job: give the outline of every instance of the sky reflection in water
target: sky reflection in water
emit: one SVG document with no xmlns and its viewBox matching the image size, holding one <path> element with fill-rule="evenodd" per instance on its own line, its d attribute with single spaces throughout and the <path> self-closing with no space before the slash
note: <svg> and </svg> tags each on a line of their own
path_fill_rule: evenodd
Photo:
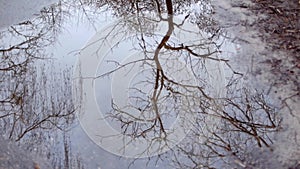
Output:
<svg viewBox="0 0 300 169">
<path fill-rule="evenodd" d="M 197 168 L 231 168 L 235 166 L 242 167 L 251 162 L 246 160 L 258 147 L 269 147 L 273 142 L 273 133 L 278 130 L 280 123 L 276 110 L 268 101 L 266 96 L 255 89 L 247 88 L 243 83 L 243 74 L 234 70 L 228 62 L 237 52 L 236 45 L 226 39 L 226 33 L 219 28 L 210 17 L 212 9 L 208 2 L 202 1 L 192 3 L 184 1 L 148 1 L 136 3 L 98 0 L 100 1 L 62 1 L 44 9 L 34 19 L 17 24 L 3 30 L 0 35 L 5 42 L 0 49 L 2 55 L 0 65 L 1 80 L 0 117 L 1 132 L 5 138 L 17 141 L 22 147 L 43 157 L 55 168 L 141 168 Z M 111 124 L 113 135 L 102 128 Z M 75 116 L 77 112 L 80 124 Z"/>
</svg>

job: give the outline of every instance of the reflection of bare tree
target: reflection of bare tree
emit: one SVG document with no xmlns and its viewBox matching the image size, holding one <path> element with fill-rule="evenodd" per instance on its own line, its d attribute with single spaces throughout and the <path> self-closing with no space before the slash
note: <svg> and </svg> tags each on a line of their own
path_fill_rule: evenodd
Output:
<svg viewBox="0 0 300 169">
<path fill-rule="evenodd" d="M 272 143 L 272 133 L 278 130 L 279 123 L 275 109 L 271 108 L 267 102 L 263 94 L 254 94 L 246 89 L 242 89 L 240 93 L 237 92 L 235 97 L 231 98 L 227 98 L 223 100 L 223 108 L 219 110 L 207 111 L 199 112 L 200 118 L 198 118 L 194 129 L 187 139 L 190 143 L 183 143 L 177 147 L 181 150 L 175 156 L 184 156 L 185 158 L 178 160 L 180 158 L 175 158 L 174 163 L 177 168 L 213 168 L 215 167 L 230 168 L 234 165 L 241 167 L 250 167 L 252 162 L 250 157 L 248 156 L 252 151 L 256 151 L 255 147 L 269 147 Z M 220 119 L 219 123 L 212 123 L 211 116 L 213 120 Z"/>
<path fill-rule="evenodd" d="M 71 94 L 71 81 L 70 77 L 71 71 L 69 68 L 63 68 L 59 71 L 52 66 L 56 63 L 50 58 L 52 54 L 47 52 L 47 48 L 54 43 L 61 29 L 61 25 L 65 17 L 65 12 L 60 2 L 52 6 L 42 9 L 41 13 L 33 19 L 10 27 L 2 32 L 1 31 L 2 44 L 0 44 L 0 51 L 1 55 L 0 62 L 0 74 L 1 78 L 0 83 L 0 119 L 1 133 L 11 139 L 17 141 L 31 151 L 34 151 L 42 156 L 51 159 L 54 168 L 67 168 L 67 163 L 62 163 L 59 156 L 53 152 L 53 137 L 56 137 L 54 133 L 57 129 L 65 133 L 70 127 L 74 121 L 76 108 L 74 107 Z M 80 163 L 80 159 L 75 160 L 76 157 L 69 152 L 66 152 L 67 161 L 71 163 L 70 168 L 75 167 L 75 163 L 82 167 Z M 68 144 L 64 144 L 66 150 L 70 148 Z M 60 159 L 55 162 L 55 158 Z"/>
<path fill-rule="evenodd" d="M 154 133 L 158 133 L 158 138 L 164 137 L 166 134 L 162 116 L 168 116 L 159 110 L 161 107 L 160 99 L 175 103 L 180 97 L 185 97 L 189 92 L 196 100 L 196 96 L 191 93 L 198 91 L 203 96 L 209 99 L 211 98 L 203 91 L 202 87 L 186 83 L 185 85 L 182 81 L 178 81 L 169 75 L 170 71 L 166 73 L 160 60 L 160 54 L 170 51 L 170 55 L 174 50 L 174 53 L 185 53 L 189 59 L 187 62 L 191 61 L 190 64 L 194 64 L 196 59 L 200 63 L 204 59 L 210 59 L 218 61 L 223 61 L 219 59 L 211 57 L 217 51 L 210 52 L 208 48 L 208 53 L 204 54 L 197 54 L 194 50 L 200 49 L 195 45 L 186 45 L 182 44 L 179 46 L 171 46 L 169 39 L 173 33 L 174 27 L 180 28 L 184 23 L 178 24 L 174 23 L 173 18 L 173 5 L 172 1 L 168 0 L 166 2 L 166 6 L 168 13 L 168 17 L 161 22 L 167 22 L 168 30 L 154 49 L 153 57 L 149 56 L 150 50 L 146 46 L 150 43 L 145 41 L 144 37 L 150 35 L 145 35 L 142 30 L 145 26 L 141 24 L 140 20 L 147 20 L 147 18 L 142 19 L 138 18 L 136 19 L 138 27 L 136 31 L 141 31 L 140 38 L 142 42 L 140 46 L 143 52 L 146 54 L 145 59 L 134 61 L 130 64 L 134 64 L 138 62 L 145 62 L 144 64 L 151 65 L 150 61 L 154 63 L 153 70 L 155 78 L 146 82 L 153 85 L 153 91 L 150 98 L 146 98 L 136 97 L 137 102 L 146 102 L 144 107 L 139 107 L 134 109 L 138 110 L 140 115 L 151 112 L 153 109 L 154 114 L 151 118 L 147 120 L 147 124 L 139 124 L 143 120 L 139 116 L 130 115 L 130 113 L 123 110 L 117 105 L 113 103 L 113 107 L 117 114 L 112 115 L 114 119 L 116 119 L 122 123 L 122 129 L 124 133 L 136 137 L 144 137 L 148 134 L 153 135 Z M 175 109 L 183 109 L 182 106 L 174 106 L 174 110 L 166 110 L 169 111 L 173 111 L 176 117 L 178 110 Z M 112 73 L 125 66 L 129 66 L 129 64 L 125 65 L 118 63 L 119 67 L 108 73 Z M 213 43 L 207 41 L 207 44 L 200 46 L 205 49 Z M 167 60 L 176 62 L 176 58 L 170 58 Z M 168 96 L 163 96 L 164 91 L 171 94 Z M 136 88 L 136 92 L 143 92 Z M 160 6 L 160 2 L 156 4 Z M 107 35 L 113 37 L 114 35 Z M 189 66 L 193 69 L 195 67 Z M 128 26 L 135 25 L 134 24 Z"/>
<path fill-rule="evenodd" d="M 1 94 L 1 115 L 4 126 L 10 126 L 8 130 L 10 131 L 9 137 L 19 140 L 27 133 L 38 128 L 51 128 L 51 126 L 59 127 L 59 123 L 56 119 L 66 118 L 73 114 L 74 110 L 70 101 L 63 101 L 67 99 L 60 97 L 58 101 L 57 95 L 60 90 L 67 90 L 65 89 L 56 89 L 52 87 L 51 81 L 48 80 L 46 67 L 38 68 L 32 64 L 44 64 L 42 62 L 38 63 L 38 60 L 48 58 L 46 51 L 46 47 L 50 45 L 54 40 L 59 29 L 62 13 L 61 15 L 60 4 L 59 5 L 43 9 L 40 16 L 31 21 L 24 22 L 14 26 L 11 26 L 6 32 L 2 32 L 3 39 L 10 38 L 10 44 L 2 44 L 0 51 L 2 54 L 0 68 L 1 77 L 3 77 L 1 83 L 2 87 Z M 56 82 L 58 84 L 64 82 L 68 72 L 62 72 L 63 78 Z M 54 102 L 54 100 L 61 102 L 62 103 Z M 64 86 L 67 88 L 71 86 Z M 70 97 L 66 95 L 65 97 Z"/>
<path fill-rule="evenodd" d="M 185 142 L 181 144 L 172 150 L 174 157 L 174 165 L 179 168 L 211 168 L 226 165 L 235 161 L 237 165 L 243 166 L 247 166 L 247 154 L 251 151 L 254 146 L 263 147 L 269 147 L 272 143 L 272 133 L 278 130 L 279 122 L 275 110 L 267 103 L 267 99 L 262 95 L 249 90 L 236 88 L 230 89 L 231 81 L 228 85 L 228 93 L 221 96 L 222 97 L 214 96 L 212 91 L 206 89 L 210 87 L 208 86 L 206 77 L 202 75 L 210 71 L 206 66 L 206 61 L 211 61 L 223 63 L 231 70 L 233 75 L 242 75 L 237 72 L 233 71 L 228 63 L 228 60 L 217 57 L 218 51 L 218 46 L 211 40 L 217 36 L 213 33 L 212 36 L 197 43 L 189 44 L 175 43 L 170 40 L 174 32 L 174 29 L 179 29 L 189 16 L 187 16 L 183 19 L 182 24 L 176 24 L 173 19 L 174 9 L 177 5 L 175 1 L 167 0 L 164 2 L 155 1 L 143 4 L 140 2 L 131 6 L 126 5 L 129 9 L 123 11 L 122 4 L 115 1 L 110 2 L 120 5 L 112 8 L 118 8 L 117 12 L 128 12 L 139 13 L 138 18 L 132 20 L 137 22 L 126 23 L 130 31 L 134 26 L 139 42 L 139 49 L 145 54 L 144 59 L 138 60 L 125 64 L 120 63 L 116 61 L 110 61 L 117 65 L 114 69 L 96 77 L 101 78 L 118 71 L 125 67 L 129 67 L 140 62 L 144 65 L 150 65 L 153 78 L 147 76 L 146 80 L 135 83 L 131 90 L 135 91 L 131 99 L 139 105 L 131 104 L 126 107 L 121 107 L 112 100 L 112 106 L 113 110 L 109 116 L 110 120 L 114 120 L 120 123 L 122 132 L 135 138 L 142 138 L 153 141 L 166 139 L 168 128 L 166 125 L 167 118 L 171 116 L 177 116 L 184 111 L 196 115 L 194 127 Z M 196 85 L 187 80 L 178 80 L 173 75 L 183 70 L 179 67 L 177 71 L 170 72 L 165 68 L 167 64 L 179 58 L 191 69 L 193 79 L 197 80 Z M 155 36 L 148 29 L 143 29 L 143 25 L 147 20 L 155 23 L 164 22 L 168 25 L 166 32 L 156 44 L 151 48 L 145 37 L 150 36 Z M 157 19 L 148 18 L 143 14 L 143 10 L 147 11 L 148 8 L 154 8 L 158 15 Z M 154 90 L 149 94 L 137 87 L 140 86 L 149 86 Z M 139 113 L 134 115 L 127 111 L 129 107 Z M 168 16 L 165 19 L 162 11 L 168 12 Z M 106 37 L 115 37 L 111 34 Z M 238 79 L 233 80 L 238 84 Z M 112 51 L 117 45 L 111 48 Z M 184 97 L 184 101 L 180 100 Z M 155 29 L 155 24 L 152 25 Z"/>
<path fill-rule="evenodd" d="M 269 147 L 272 143 L 271 132 L 277 131 L 279 123 L 275 110 L 271 108 L 262 94 L 256 94 L 247 90 L 236 91 L 231 95 L 219 97 L 214 96 L 211 91 L 205 89 L 210 88 L 203 74 L 210 71 L 205 66 L 207 61 L 213 61 L 227 64 L 228 60 L 216 57 L 218 53 L 218 46 L 212 41 L 218 32 L 214 32 L 210 37 L 191 44 L 174 43 L 171 39 L 175 29 L 181 29 L 184 22 L 191 21 L 198 24 L 199 28 L 211 24 L 212 20 L 206 20 L 205 15 L 187 12 L 186 18 L 179 24 L 174 21 L 173 15 L 180 14 L 190 6 L 190 1 L 173 0 L 161 1 L 157 0 L 147 1 L 94 1 L 82 0 L 79 4 L 100 7 L 106 3 L 113 9 L 116 15 L 138 14 L 136 18 L 126 23 L 128 30 L 136 32 L 139 48 L 145 55 L 143 59 L 134 61 L 125 65 L 115 62 L 116 68 L 104 75 L 108 75 L 140 62 L 151 67 L 152 73 L 145 81 L 135 83 L 130 90 L 134 91 L 130 99 L 138 105 L 133 104 L 129 106 L 139 113 L 134 115 L 120 107 L 112 100 L 112 106 L 113 110 L 109 117 L 120 124 L 122 132 L 135 138 L 142 138 L 153 141 L 160 141 L 166 138 L 169 129 L 166 123 L 170 117 L 176 117 L 184 111 L 196 115 L 194 127 L 184 142 L 171 150 L 174 165 L 178 168 L 210 168 L 231 165 L 233 160 L 239 166 L 248 166 L 247 155 L 254 146 L 263 147 Z M 2 33 L 2 37 L 11 36 L 17 36 L 21 40 L 10 46 L 1 46 L 0 52 L 3 56 L 0 61 L 1 86 L 0 111 L 1 126 L 7 131 L 10 138 L 17 140 L 33 138 L 37 144 L 47 137 L 44 131 L 56 128 L 65 131 L 73 120 L 75 108 L 70 97 L 71 89 L 68 70 L 55 74 L 47 73 L 48 66 L 33 67 L 33 63 L 38 59 L 45 58 L 44 48 L 53 42 L 59 30 L 59 25 L 63 19 L 61 13 L 62 9 L 60 5 L 56 7 L 45 8 L 40 18 L 36 20 L 38 24 L 31 22 L 25 22 L 10 28 L 7 34 Z M 63 140 L 64 154 L 63 160 L 58 158 L 54 159 L 55 168 L 73 168 L 76 162 L 78 168 L 82 167 L 81 160 L 71 155 L 70 141 L 67 135 L 63 135 Z M 167 63 L 176 63 L 179 61 L 186 64 L 197 83 L 193 83 L 184 78 L 179 79 L 173 75 L 182 71 L 180 65 L 175 70 L 170 68 Z M 154 45 L 147 41 L 147 37 L 156 35 L 151 34 L 157 23 L 164 22 L 167 26 L 167 31 Z M 139 89 L 143 85 L 148 86 L 152 89 L 150 94 Z M 148 11 L 154 12 L 156 17 L 146 18 Z M 92 20 L 88 15 L 86 9 L 82 7 L 86 16 Z M 162 14 L 168 12 L 168 16 Z"/>
<path fill-rule="evenodd" d="M 212 12 L 212 8 L 208 0 L 195 0 L 191 1 L 177 0 L 172 0 L 172 12 L 175 15 L 189 15 L 189 21 L 198 25 L 200 29 L 204 29 L 214 34 L 217 30 L 213 27 L 215 26 L 213 19 L 209 16 Z M 163 0 L 155 0 L 137 1 L 131 0 L 133 1 L 117 0 L 112 1 L 106 0 L 99 0 L 98 3 L 103 3 L 107 4 L 111 8 L 115 15 L 122 17 L 130 15 L 138 15 L 142 16 L 147 13 L 153 13 L 158 16 L 162 20 L 166 20 L 161 16 L 169 11 L 167 7 L 168 3 Z"/>
<path fill-rule="evenodd" d="M 191 44 L 184 44 L 179 42 L 175 44 L 170 39 L 175 28 L 184 31 L 188 32 L 193 30 L 185 30 L 183 26 L 189 16 L 187 16 L 179 23 L 175 23 L 173 19 L 173 2 L 170 0 L 166 0 L 167 19 L 162 18 L 166 16 L 159 14 L 158 20 L 157 18 L 138 17 L 144 15 L 142 14 L 137 17 L 124 23 L 119 23 L 113 27 L 113 30 L 119 28 L 124 28 L 124 24 L 131 32 L 132 26 L 139 33 L 136 38 L 141 41 L 138 50 L 145 54 L 144 59 L 133 61 L 124 65 L 116 61 L 110 60 L 109 62 L 115 62 L 116 68 L 97 77 L 100 78 L 115 72 L 125 67 L 129 67 L 134 64 L 141 63 L 151 66 L 153 78 L 149 77 L 146 81 L 137 82 L 136 86 L 144 84 L 153 89 L 149 96 L 137 87 L 131 87 L 135 94 L 132 97 L 135 103 L 142 104 L 142 106 L 130 105 L 127 107 L 121 107 L 112 100 L 112 106 L 113 110 L 110 115 L 111 120 L 120 122 L 122 132 L 134 138 L 143 138 L 151 142 L 159 141 L 164 146 L 169 146 L 166 140 L 169 132 L 175 132 L 165 124 L 168 117 L 176 117 L 183 112 L 194 114 L 200 104 L 207 105 L 213 98 L 204 89 L 206 85 L 204 78 L 199 78 L 204 71 L 199 72 L 199 68 L 205 66 L 205 60 L 211 60 L 215 62 L 227 62 L 227 60 L 218 58 L 214 55 L 218 52 L 218 46 L 208 39 L 197 39 L 197 43 Z M 144 29 L 145 25 L 143 25 L 147 20 L 154 25 L 159 22 L 164 22 L 167 26 L 166 32 L 157 44 L 153 45 L 144 38 L 154 36 L 152 30 Z M 194 77 L 182 78 L 177 78 L 173 75 L 182 72 L 186 64 L 190 71 L 191 70 Z M 105 41 L 115 36 L 111 30 L 105 39 L 99 39 L 99 41 Z M 169 63 L 177 64 L 172 72 L 165 69 L 170 69 Z M 129 107 L 133 109 L 138 113 L 134 116 L 130 111 L 126 110 Z M 189 83 L 195 79 L 199 81 L 195 83 Z M 167 55 L 166 58 L 161 55 Z M 112 50 L 117 46 L 113 46 Z M 195 32 L 196 35 L 200 32 Z M 161 6 L 159 2 L 157 5 Z"/>
</svg>

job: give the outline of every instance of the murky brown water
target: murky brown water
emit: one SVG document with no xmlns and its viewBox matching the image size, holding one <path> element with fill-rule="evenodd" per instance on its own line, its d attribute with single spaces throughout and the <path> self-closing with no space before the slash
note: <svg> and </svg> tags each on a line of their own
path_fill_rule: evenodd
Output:
<svg viewBox="0 0 300 169">
<path fill-rule="evenodd" d="M 259 38 L 251 36 L 257 32 L 244 32 L 244 27 L 237 25 L 240 21 L 235 13 L 245 16 L 244 11 L 238 11 L 226 2 L 219 3 L 213 2 L 215 9 L 209 1 L 148 1 L 138 2 L 116 1 L 80 1 L 64 0 L 44 8 L 30 20 L 1 29 L 0 36 L 2 40 L 0 46 L 1 58 L 0 63 L 1 85 L 0 105 L 1 147 L 14 147 L 0 150 L 0 168 L 48 167 L 53 168 L 93 168 L 112 169 L 135 168 L 266 168 L 299 167 L 299 152 L 297 148 L 300 141 L 296 131 L 299 125 L 299 117 L 296 110 L 298 99 L 292 84 L 283 91 L 277 90 L 283 86 L 273 86 L 279 79 L 273 78 L 275 82 L 268 80 L 273 77 L 268 70 L 266 65 L 257 65 L 264 62 L 272 54 L 274 58 L 278 54 L 270 52 L 262 55 L 266 48 Z M 285 143 L 283 137 L 291 137 L 290 146 Z M 224 23 L 224 15 L 233 18 Z M 289 158 L 284 154 L 293 154 L 293 159 Z M 285 94 L 283 98 L 278 98 L 278 94 Z M 229 14 L 220 13 L 225 9 Z M 282 106 L 282 100 L 287 104 Z"/>
</svg>

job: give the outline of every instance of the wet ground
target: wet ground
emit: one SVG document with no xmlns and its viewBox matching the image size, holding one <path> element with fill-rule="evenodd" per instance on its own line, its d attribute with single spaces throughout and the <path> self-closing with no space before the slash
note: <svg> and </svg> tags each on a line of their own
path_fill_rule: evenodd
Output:
<svg viewBox="0 0 300 169">
<path fill-rule="evenodd" d="M 115 169 L 130 168 L 227 168 L 275 168 L 300 169 L 300 78 L 300 27 L 299 16 L 300 4 L 297 0 L 291 1 L 248 0 L 244 1 L 234 0 L 192 1 L 147 1 L 138 3 L 121 1 L 79 1 L 66 0 L 50 5 L 43 4 L 32 7 L 28 6 L 26 14 L 10 19 L 1 19 L 0 70 L 1 77 L 0 118 L 0 169 L 33 168 L 89 168 Z"/>
<path fill-rule="evenodd" d="M 299 71 L 299 3 L 296 1 L 288 2 L 258 1 L 234 1 L 221 5 L 216 2 L 216 6 L 221 12 L 217 16 L 219 23 L 229 31 L 234 40 L 241 44 L 241 54 L 235 58 L 238 60 L 242 60 L 242 62 L 238 62 L 237 68 L 243 65 L 244 71 L 250 75 L 247 80 L 247 84 L 257 89 L 264 90 L 279 108 L 279 112 L 282 116 L 282 128 L 277 136 L 271 152 L 261 153 L 263 161 L 260 168 L 299 168 L 299 137 L 298 133 L 299 127 Z M 230 18 L 229 22 L 226 18 Z M 276 163 L 277 167 L 273 166 Z"/>
</svg>

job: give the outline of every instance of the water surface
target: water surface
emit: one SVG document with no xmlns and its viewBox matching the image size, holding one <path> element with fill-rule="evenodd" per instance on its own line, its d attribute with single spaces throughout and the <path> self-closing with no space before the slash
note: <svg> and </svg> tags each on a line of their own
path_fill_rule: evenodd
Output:
<svg viewBox="0 0 300 169">
<path fill-rule="evenodd" d="M 64 0 L 45 7 L 38 13 L 26 21 L 19 23 L 17 19 L 13 25 L 3 28 L 0 36 L 3 40 L 0 47 L 1 56 L 0 69 L 1 78 L 0 117 L 1 133 L 6 140 L 14 141 L 25 151 L 31 153 L 30 157 L 36 164 L 25 162 L 28 168 L 37 164 L 41 166 L 46 163 L 54 168 L 105 168 L 113 169 L 128 168 L 208 168 L 237 168 L 254 167 L 264 162 L 257 160 L 262 156 L 256 152 L 265 154 L 272 150 L 277 133 L 281 128 L 281 116 L 273 98 L 258 85 L 252 85 L 246 80 L 251 78 L 246 67 L 238 67 L 239 62 L 234 59 L 242 53 L 241 42 L 233 39 L 230 33 L 220 27 L 212 17 L 213 9 L 209 1 L 147 1 L 143 2 L 103 1 L 80 1 Z M 5 167 L 18 168 L 9 164 Z"/>
</svg>

